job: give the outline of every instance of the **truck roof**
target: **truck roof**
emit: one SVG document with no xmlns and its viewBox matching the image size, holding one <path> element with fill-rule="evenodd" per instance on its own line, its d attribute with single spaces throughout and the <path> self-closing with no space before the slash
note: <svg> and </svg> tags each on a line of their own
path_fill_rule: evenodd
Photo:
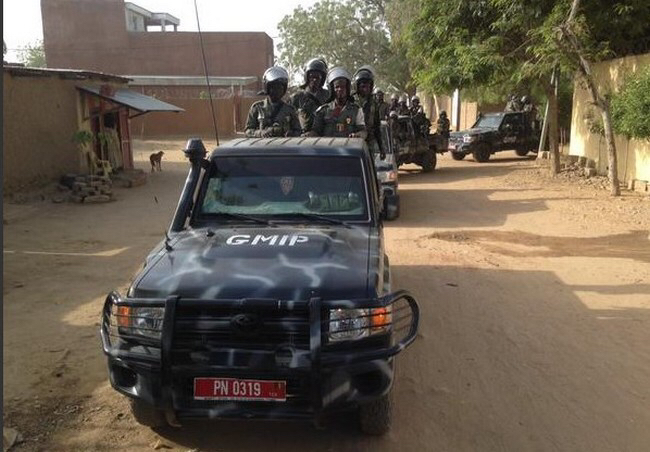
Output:
<svg viewBox="0 0 650 452">
<path fill-rule="evenodd" d="M 316 137 L 278 137 L 274 138 L 237 138 L 224 143 L 212 151 L 210 158 L 217 156 L 250 154 L 265 155 L 279 154 L 286 155 L 302 154 L 307 155 L 329 155 L 362 156 L 366 153 L 365 140 L 359 138 Z"/>
</svg>

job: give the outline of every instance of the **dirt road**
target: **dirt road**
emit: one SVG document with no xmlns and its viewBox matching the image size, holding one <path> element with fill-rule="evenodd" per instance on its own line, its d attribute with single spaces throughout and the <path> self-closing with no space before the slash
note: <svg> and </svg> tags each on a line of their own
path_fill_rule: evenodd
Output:
<svg viewBox="0 0 650 452">
<path fill-rule="evenodd" d="M 46 200 L 4 205 L 3 356 L 4 426 L 16 428 L 25 439 L 11 450 L 111 451 L 190 450 L 444 451 L 650 451 L 650 198 L 627 192 L 617 200 L 581 181 L 547 180 L 536 162 L 501 153 L 486 165 L 443 157 L 435 174 L 401 171 L 402 217 L 384 228 L 396 287 L 409 289 L 419 298 L 422 314 L 420 338 L 398 359 L 394 429 L 384 438 L 361 437 L 350 418 L 333 419 L 323 431 L 309 425 L 279 422 L 198 422 L 181 429 L 149 430 L 134 423 L 124 399 L 110 388 L 98 336 L 98 320 L 105 293 L 114 288 L 124 289 L 152 246 L 161 239 L 174 210 L 187 168 L 179 150 L 183 143 L 136 142 L 138 165 L 145 169 L 150 151 L 164 149 L 163 172 L 152 174 L 146 186 L 117 190 L 118 202 L 98 205 L 53 204 Z"/>
</svg>

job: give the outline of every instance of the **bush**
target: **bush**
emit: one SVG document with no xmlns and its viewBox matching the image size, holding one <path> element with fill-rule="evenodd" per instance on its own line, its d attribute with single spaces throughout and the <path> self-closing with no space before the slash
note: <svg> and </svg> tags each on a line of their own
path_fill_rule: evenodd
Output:
<svg viewBox="0 0 650 452">
<path fill-rule="evenodd" d="M 650 140 L 650 66 L 628 77 L 627 77 L 619 93 L 612 96 L 611 103 L 611 107 L 613 126 L 616 133 L 624 135 L 630 138 L 645 139 Z"/>
</svg>

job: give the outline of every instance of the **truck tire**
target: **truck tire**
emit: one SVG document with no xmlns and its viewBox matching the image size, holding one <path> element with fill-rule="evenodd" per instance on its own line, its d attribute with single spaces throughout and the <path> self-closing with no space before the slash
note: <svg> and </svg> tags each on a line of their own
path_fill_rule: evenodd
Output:
<svg viewBox="0 0 650 452">
<path fill-rule="evenodd" d="M 483 163 L 488 161 L 490 157 L 490 152 L 489 147 L 485 144 L 480 144 L 476 150 L 472 152 L 474 160 L 480 163 Z"/>
<path fill-rule="evenodd" d="M 519 150 L 515 150 L 517 156 L 524 157 L 528 155 L 529 151 L 524 149 L 517 149 Z"/>
<path fill-rule="evenodd" d="M 359 411 L 360 428 L 363 433 L 375 436 L 383 435 L 389 431 L 392 421 L 392 401 L 391 401 L 390 393 L 378 399 L 360 406 Z"/>
<path fill-rule="evenodd" d="M 162 427 L 168 425 L 164 414 L 164 412 L 140 400 L 134 399 L 130 399 L 130 408 L 135 420 L 140 424 L 152 428 Z"/>
<path fill-rule="evenodd" d="M 467 154 L 460 152 L 451 151 L 451 155 L 454 160 L 459 161 L 463 160 Z"/>
<path fill-rule="evenodd" d="M 434 170 L 436 166 L 437 162 L 437 154 L 433 151 L 429 150 L 422 156 L 421 163 L 422 171 L 426 173 L 426 172 L 430 172 Z"/>
</svg>

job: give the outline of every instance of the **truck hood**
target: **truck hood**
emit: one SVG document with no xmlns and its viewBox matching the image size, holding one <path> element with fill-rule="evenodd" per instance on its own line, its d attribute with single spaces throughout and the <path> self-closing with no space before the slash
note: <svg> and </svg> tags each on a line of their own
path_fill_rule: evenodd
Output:
<svg viewBox="0 0 650 452">
<path fill-rule="evenodd" d="M 173 296 L 207 299 L 271 298 L 275 299 L 304 300 L 315 296 L 327 299 L 367 298 L 369 291 L 368 267 L 370 235 L 375 229 L 368 226 L 353 226 L 349 228 L 337 225 L 316 227 L 282 226 L 275 227 L 239 227 L 211 229 L 212 236 L 208 236 L 208 229 L 204 228 L 181 232 L 171 240 L 171 250 L 167 251 L 163 242 L 150 254 L 144 268 L 136 278 L 130 291 L 131 297 L 154 298 Z"/>
</svg>

